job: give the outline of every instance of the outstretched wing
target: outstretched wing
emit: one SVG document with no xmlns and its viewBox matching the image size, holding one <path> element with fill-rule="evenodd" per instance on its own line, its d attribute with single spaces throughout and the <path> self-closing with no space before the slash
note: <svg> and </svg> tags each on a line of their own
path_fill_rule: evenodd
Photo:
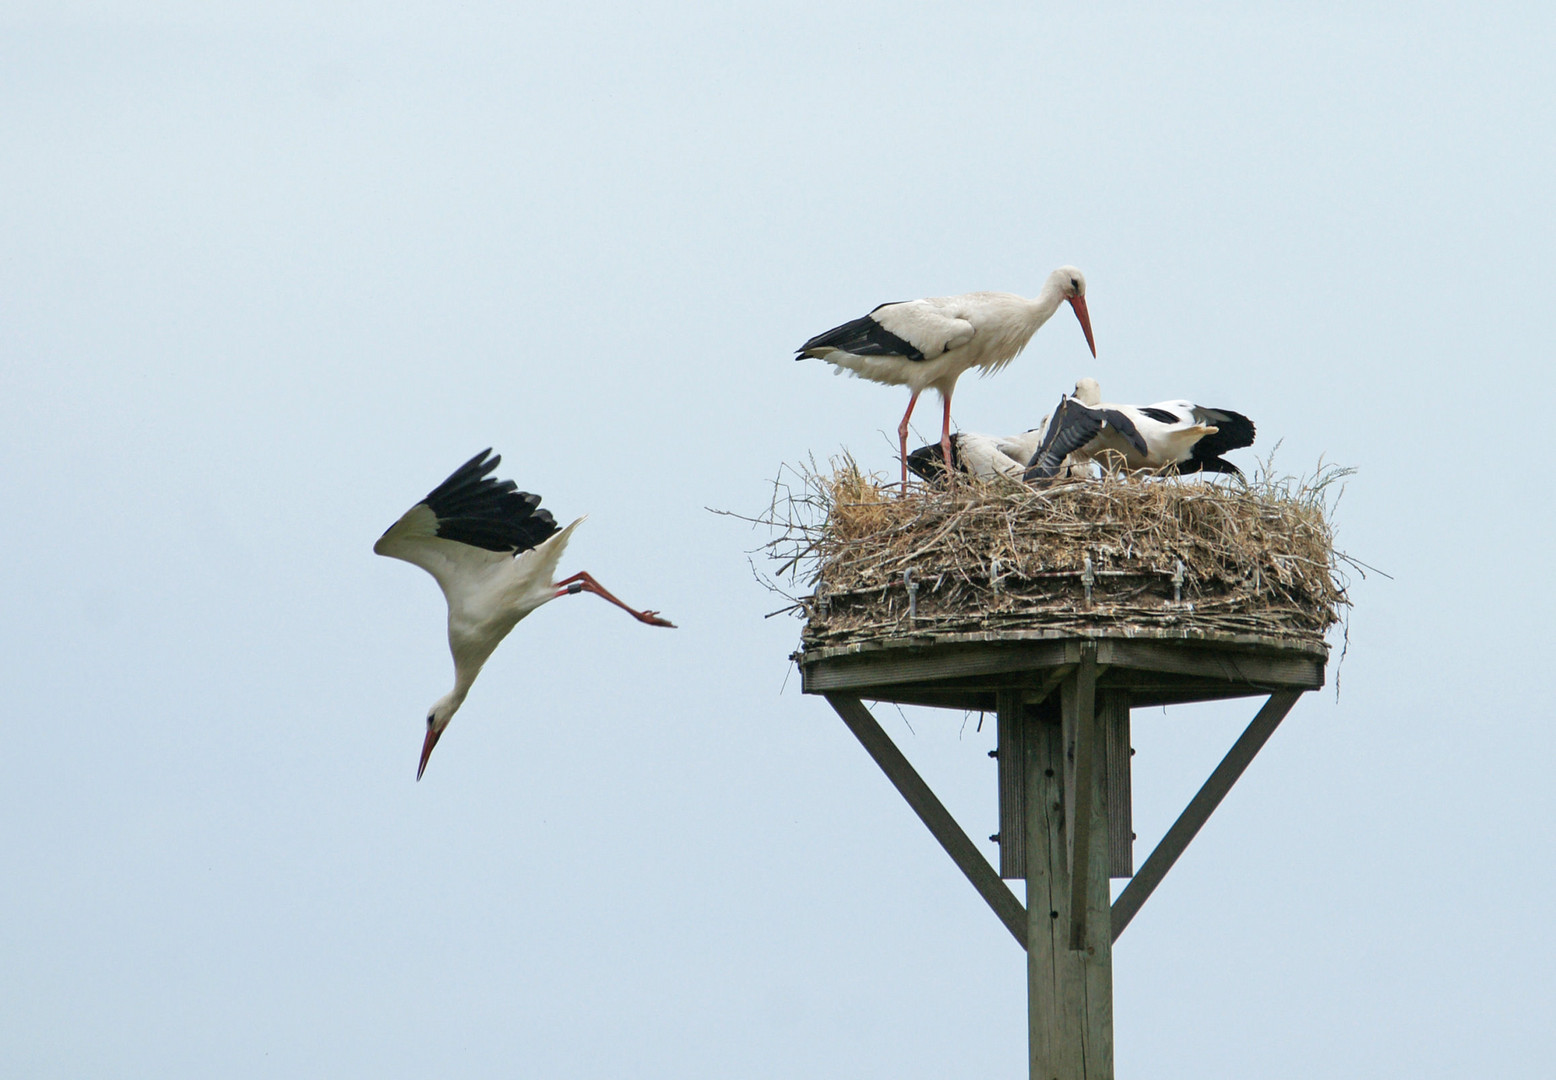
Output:
<svg viewBox="0 0 1556 1080">
<path fill-rule="evenodd" d="M 1117 409 L 1103 407 L 1101 411 L 1105 421 L 1137 450 L 1143 457 L 1149 454 L 1147 442 L 1127 413 Z"/>
<path fill-rule="evenodd" d="M 430 572 L 451 599 L 460 585 L 488 567 L 534 548 L 559 530 L 550 512 L 539 508 L 540 496 L 518 490 L 513 480 L 499 481 L 489 476 L 502 460 L 487 449 L 465 463 L 385 531 L 374 547 L 375 553 L 408 561 Z"/>
<path fill-rule="evenodd" d="M 1057 475 L 1067 457 L 1094 439 L 1101 431 L 1106 421 L 1103 410 L 1088 407 L 1072 397 L 1065 397 L 1054 412 L 1043 440 L 1027 466 L 1023 479 L 1027 481 L 1050 479 Z"/>
</svg>

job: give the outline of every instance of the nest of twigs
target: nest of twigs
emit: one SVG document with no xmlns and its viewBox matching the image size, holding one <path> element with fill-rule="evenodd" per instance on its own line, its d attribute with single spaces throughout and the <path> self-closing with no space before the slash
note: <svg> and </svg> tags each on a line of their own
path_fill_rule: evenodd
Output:
<svg viewBox="0 0 1556 1080">
<path fill-rule="evenodd" d="M 1312 478 L 1275 477 L 1265 467 L 1251 480 L 1229 476 L 1212 480 L 1118 474 L 1035 487 L 1007 480 L 987 483 L 964 479 L 946 491 L 917 486 L 904 495 L 843 457 L 824 472 L 815 467 L 785 468 L 765 522 L 776 534 L 765 550 L 781 564 L 767 579 L 806 620 L 801 642 L 806 650 L 928 635 L 1043 631 L 1053 635 L 1136 634 L 1226 638 L 1247 636 L 1321 645 L 1346 606 L 1347 568 L 1360 566 L 1335 550 L 1329 517 L 1347 469 L 1321 468 Z"/>
</svg>

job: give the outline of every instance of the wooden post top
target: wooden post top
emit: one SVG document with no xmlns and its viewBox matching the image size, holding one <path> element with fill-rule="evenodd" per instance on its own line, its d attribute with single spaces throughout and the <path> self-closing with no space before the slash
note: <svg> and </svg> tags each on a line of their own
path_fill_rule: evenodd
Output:
<svg viewBox="0 0 1556 1080">
<path fill-rule="evenodd" d="M 1058 634 L 1040 630 L 919 635 L 809 650 L 797 655 L 805 694 L 845 693 L 871 700 L 993 712 L 998 691 L 1020 690 L 1030 701 L 1044 699 L 1081 660 L 1082 645 L 1095 644 L 1099 688 L 1128 690 L 1131 708 L 1271 694 L 1281 690 L 1306 691 L 1322 687 L 1329 649 L 1321 642 L 1244 634 L 1183 632 L 1150 629 Z"/>
</svg>

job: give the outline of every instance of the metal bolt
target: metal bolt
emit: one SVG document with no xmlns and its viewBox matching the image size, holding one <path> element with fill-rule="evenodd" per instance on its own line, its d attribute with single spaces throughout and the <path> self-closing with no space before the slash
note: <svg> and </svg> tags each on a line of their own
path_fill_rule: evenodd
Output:
<svg viewBox="0 0 1556 1080">
<path fill-rule="evenodd" d="M 1053 769 L 1050 768 L 1045 770 L 1045 777 L 1052 778 L 1055 774 Z"/>
<path fill-rule="evenodd" d="M 989 758 L 999 758 L 999 751 L 997 747 L 996 749 L 992 749 L 987 752 Z"/>
<path fill-rule="evenodd" d="M 990 842 L 997 843 L 1001 843 L 1001 833 L 990 834 L 989 838 Z"/>
<path fill-rule="evenodd" d="M 1175 563 L 1175 568 L 1173 576 L 1171 580 L 1174 586 L 1174 603 L 1181 603 L 1181 593 L 1184 580 L 1184 565 L 1180 558 Z"/>
<path fill-rule="evenodd" d="M 1085 602 L 1088 606 L 1093 603 L 1092 590 L 1095 579 L 1091 557 L 1088 553 L 1084 559 L 1084 569 L 1082 577 L 1085 593 Z"/>
<path fill-rule="evenodd" d="M 904 571 L 904 583 L 908 596 L 908 616 L 910 620 L 916 618 L 916 598 L 918 590 L 918 584 L 912 581 L 912 567 Z"/>
<path fill-rule="evenodd" d="M 1051 919 L 1058 919 L 1058 912 L 1055 910 L 1050 912 Z"/>
</svg>

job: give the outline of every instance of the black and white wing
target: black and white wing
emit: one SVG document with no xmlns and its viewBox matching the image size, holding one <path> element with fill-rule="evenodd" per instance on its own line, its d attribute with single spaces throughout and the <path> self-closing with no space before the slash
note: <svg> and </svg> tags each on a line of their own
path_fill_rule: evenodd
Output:
<svg viewBox="0 0 1556 1080">
<path fill-rule="evenodd" d="M 1134 423 L 1125 413 L 1113 408 L 1087 406 L 1073 397 L 1065 397 L 1055 411 L 1040 446 L 1029 462 L 1023 478 L 1028 481 L 1051 479 L 1059 473 L 1067 457 L 1096 440 L 1106 427 L 1110 427 L 1142 454 L 1146 453 L 1146 443 Z"/>
<path fill-rule="evenodd" d="M 810 339 L 797 350 L 797 358 L 812 357 L 825 359 L 829 352 L 838 351 L 860 356 L 881 356 L 902 357 L 911 361 L 933 359 L 972 340 L 975 332 L 971 321 L 940 312 L 933 300 L 914 300 L 880 305 L 867 315 L 840 325 Z"/>
<path fill-rule="evenodd" d="M 1196 427 L 1213 429 L 1209 433 L 1201 435 L 1187 451 L 1187 455 L 1178 457 L 1176 464 L 1181 473 L 1204 472 L 1242 474 L 1236 466 L 1222 458 L 1225 453 L 1253 445 L 1256 427 L 1248 417 L 1232 411 L 1201 406 L 1186 400 L 1158 403 L 1140 410 L 1144 414 L 1182 431 Z"/>
<path fill-rule="evenodd" d="M 430 572 L 447 594 L 459 590 L 463 583 L 493 563 L 499 563 L 534 548 L 559 530 L 550 512 L 539 508 L 541 496 L 520 491 L 512 480 L 500 481 L 490 476 L 502 460 L 488 448 L 465 463 L 385 531 L 374 547 L 375 553 L 408 561 Z"/>
<path fill-rule="evenodd" d="M 1215 426 L 1218 431 L 1204 437 L 1194 446 L 1190 461 L 1181 466 L 1182 471 L 1200 471 L 1241 473 L 1233 463 L 1222 460 L 1222 455 L 1233 450 L 1249 447 L 1255 442 L 1256 427 L 1248 417 L 1232 411 L 1193 405 L 1193 414 L 1198 422 Z"/>
<path fill-rule="evenodd" d="M 1023 479 L 1029 481 L 1050 479 L 1057 475 L 1067 457 L 1094 439 L 1101 431 L 1105 421 L 1101 411 L 1082 404 L 1073 397 L 1065 397 L 1052 415 L 1042 442 L 1028 463 Z"/>
</svg>

